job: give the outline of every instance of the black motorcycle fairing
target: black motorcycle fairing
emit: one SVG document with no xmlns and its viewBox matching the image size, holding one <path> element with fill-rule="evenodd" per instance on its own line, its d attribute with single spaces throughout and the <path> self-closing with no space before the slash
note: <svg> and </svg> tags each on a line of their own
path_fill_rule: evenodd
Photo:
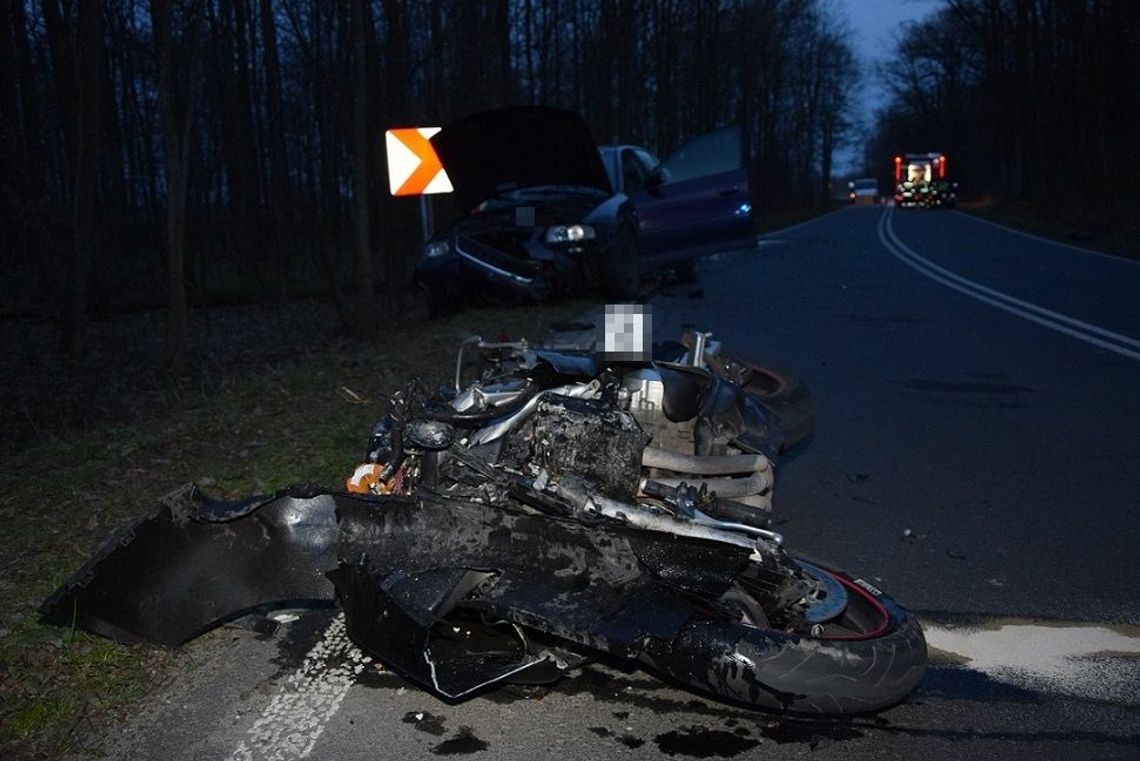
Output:
<svg viewBox="0 0 1140 761">
<path fill-rule="evenodd" d="M 748 561 L 748 552 L 740 548 L 633 530 L 620 525 L 590 526 L 531 513 L 528 509 L 444 498 L 426 491 L 420 499 L 295 490 L 256 500 L 258 504 L 213 502 L 194 489 L 178 508 L 165 504 L 110 540 L 42 606 L 42 614 L 55 624 L 80 627 L 129 644 L 143 640 L 173 647 L 246 612 L 299 603 L 328 603 L 339 596 L 354 642 L 422 684 L 423 647 L 430 643 L 433 623 L 444 619 L 462 596 L 461 607 L 513 622 L 587 647 L 622 654 L 633 653 L 646 638 L 670 640 L 696 612 L 687 595 L 720 596 Z M 504 677 L 475 669 L 478 686 L 457 675 L 426 686 L 452 698 Z M 405 624 L 418 621 L 419 634 L 397 637 L 379 621 L 358 620 L 384 607 L 398 608 Z M 473 587 L 457 592 L 474 574 L 482 574 L 477 596 Z M 437 660 L 436 668 L 456 674 L 464 670 Z"/>
<path fill-rule="evenodd" d="M 126 642 L 149 641 L 172 646 L 250 610 L 300 601 L 339 599 L 353 643 L 409 679 L 451 701 L 504 681 L 545 682 L 564 666 L 557 652 L 534 644 L 523 630 L 550 636 L 567 644 L 637 659 L 696 688 L 753 705 L 816 713 L 847 713 L 874 710 L 898 701 L 916 686 L 926 662 L 922 632 L 912 617 L 866 583 L 829 571 L 854 602 L 817 637 L 741 624 L 726 602 L 744 576 L 760 570 L 752 550 L 744 546 L 632 528 L 619 519 L 601 518 L 586 524 L 539 513 L 497 491 L 502 486 L 492 480 L 451 498 L 424 487 L 416 498 L 302 491 L 284 492 L 256 505 L 212 503 L 198 494 L 176 508 L 165 505 L 115 538 L 44 604 L 43 613 L 51 622 L 83 628 Z M 775 581 L 793 568 L 778 554 L 765 560 Z"/>
<path fill-rule="evenodd" d="M 591 648 L 618 653 L 628 652 L 645 636 L 671 638 L 694 612 L 683 591 L 719 598 L 748 562 L 748 550 L 679 537 L 642 532 L 616 525 L 590 527 L 520 509 L 509 509 L 434 495 L 412 503 L 381 498 L 382 511 L 370 506 L 370 500 L 339 495 L 338 516 L 342 530 L 342 558 L 368 557 L 367 569 L 379 583 L 392 572 L 449 567 L 495 572 L 494 581 L 478 598 L 485 609 L 517 623 Z"/>
<path fill-rule="evenodd" d="M 361 555 L 357 564 L 344 563 L 328 574 L 336 586 L 352 641 L 405 677 L 452 701 L 503 681 L 532 680 L 555 667 L 558 658 L 541 648 L 519 647 L 511 632 L 500 628 L 495 636 L 487 636 L 489 622 L 510 622 L 587 648 L 633 656 L 648 642 L 670 643 L 702 609 L 693 602 L 698 595 L 715 600 L 724 593 L 749 559 L 746 549 L 628 530 L 621 526 L 585 527 L 574 522 L 436 496 L 413 503 L 393 500 L 379 509 L 368 500 L 340 499 L 338 513 L 343 535 L 342 556 Z M 455 614 L 478 615 L 484 636 L 471 645 L 448 637 L 449 630 L 470 632 L 470 621 L 453 621 Z"/>
<path fill-rule="evenodd" d="M 495 575 L 491 573 L 462 568 L 441 568 L 418 572 L 393 571 L 380 579 L 368 571 L 366 558 L 355 564 L 343 562 L 327 574 L 337 588 L 337 596 L 345 611 L 346 629 L 350 638 L 405 677 L 449 700 L 456 700 L 505 680 L 548 681 L 558 676 L 557 659 L 549 653 L 532 653 L 525 638 L 506 620 L 493 625 L 483 621 L 460 620 L 457 615 L 462 609 L 457 605 Z"/>
<path fill-rule="evenodd" d="M 271 605 L 331 603 L 334 589 L 322 573 L 335 564 L 338 532 L 334 495 L 300 489 L 229 503 L 210 499 L 190 488 L 110 538 L 85 565 L 44 602 L 41 611 L 47 620 L 60 625 L 79 627 L 125 643 L 148 641 L 174 647 L 244 613 Z"/>
</svg>

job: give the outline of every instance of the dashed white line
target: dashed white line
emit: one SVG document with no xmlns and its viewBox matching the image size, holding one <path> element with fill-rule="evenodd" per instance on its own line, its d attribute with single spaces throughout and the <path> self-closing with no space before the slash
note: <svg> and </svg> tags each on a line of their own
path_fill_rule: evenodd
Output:
<svg viewBox="0 0 1140 761">
<path fill-rule="evenodd" d="M 248 730 L 247 736 L 229 756 L 232 761 L 292 761 L 306 758 L 338 709 L 347 692 L 371 659 L 360 652 L 347 638 L 343 612 L 334 617 L 321 638 L 305 657 L 300 667 L 286 679 L 281 691 L 274 695 L 260 716 Z"/>
</svg>

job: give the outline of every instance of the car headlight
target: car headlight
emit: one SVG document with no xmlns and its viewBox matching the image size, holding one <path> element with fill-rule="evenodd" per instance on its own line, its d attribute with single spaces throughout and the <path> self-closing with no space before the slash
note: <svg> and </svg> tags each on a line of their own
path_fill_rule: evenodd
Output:
<svg viewBox="0 0 1140 761">
<path fill-rule="evenodd" d="M 549 227 L 546 232 L 544 238 L 545 242 L 549 244 L 564 244 L 592 240 L 597 236 L 592 226 L 584 224 L 575 224 L 573 225 L 560 225 Z"/>
<path fill-rule="evenodd" d="M 447 253 L 450 247 L 448 241 L 445 240 L 441 241 L 428 242 L 424 247 L 424 258 L 429 259 L 439 257 Z"/>
</svg>

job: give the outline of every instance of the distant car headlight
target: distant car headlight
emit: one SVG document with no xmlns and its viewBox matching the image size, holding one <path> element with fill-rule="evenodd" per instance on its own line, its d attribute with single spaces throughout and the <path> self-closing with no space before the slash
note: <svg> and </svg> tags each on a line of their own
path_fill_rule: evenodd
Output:
<svg viewBox="0 0 1140 761">
<path fill-rule="evenodd" d="M 448 252 L 450 247 L 448 240 L 431 242 L 424 246 L 424 258 L 429 259 L 436 258 L 442 256 Z"/>
<path fill-rule="evenodd" d="M 593 226 L 582 224 L 560 225 L 549 227 L 546 232 L 544 238 L 545 242 L 549 244 L 564 244 L 581 242 L 595 239 L 596 235 Z"/>
</svg>

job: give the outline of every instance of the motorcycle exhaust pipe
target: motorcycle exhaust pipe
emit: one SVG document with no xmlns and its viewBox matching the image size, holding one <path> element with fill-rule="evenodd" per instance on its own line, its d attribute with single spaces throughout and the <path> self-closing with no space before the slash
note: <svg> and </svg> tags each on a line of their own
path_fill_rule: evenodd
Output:
<svg viewBox="0 0 1140 761">
<path fill-rule="evenodd" d="M 642 456 L 642 466 L 664 469 L 677 472 L 703 475 L 724 475 L 740 473 L 768 472 L 772 469 L 769 460 L 762 455 L 752 454 L 714 456 L 690 455 L 654 447 L 645 447 Z"/>
<path fill-rule="evenodd" d="M 640 486 L 641 492 L 645 491 L 646 482 L 650 480 L 663 485 L 675 488 L 684 483 L 694 486 L 698 486 L 702 483 L 707 485 L 708 491 L 716 493 L 718 497 L 727 498 L 737 498 L 761 494 L 771 487 L 773 482 L 770 472 L 757 472 L 748 477 L 734 478 L 699 478 L 695 479 L 691 476 L 687 478 L 664 478 L 642 479 Z"/>
</svg>

